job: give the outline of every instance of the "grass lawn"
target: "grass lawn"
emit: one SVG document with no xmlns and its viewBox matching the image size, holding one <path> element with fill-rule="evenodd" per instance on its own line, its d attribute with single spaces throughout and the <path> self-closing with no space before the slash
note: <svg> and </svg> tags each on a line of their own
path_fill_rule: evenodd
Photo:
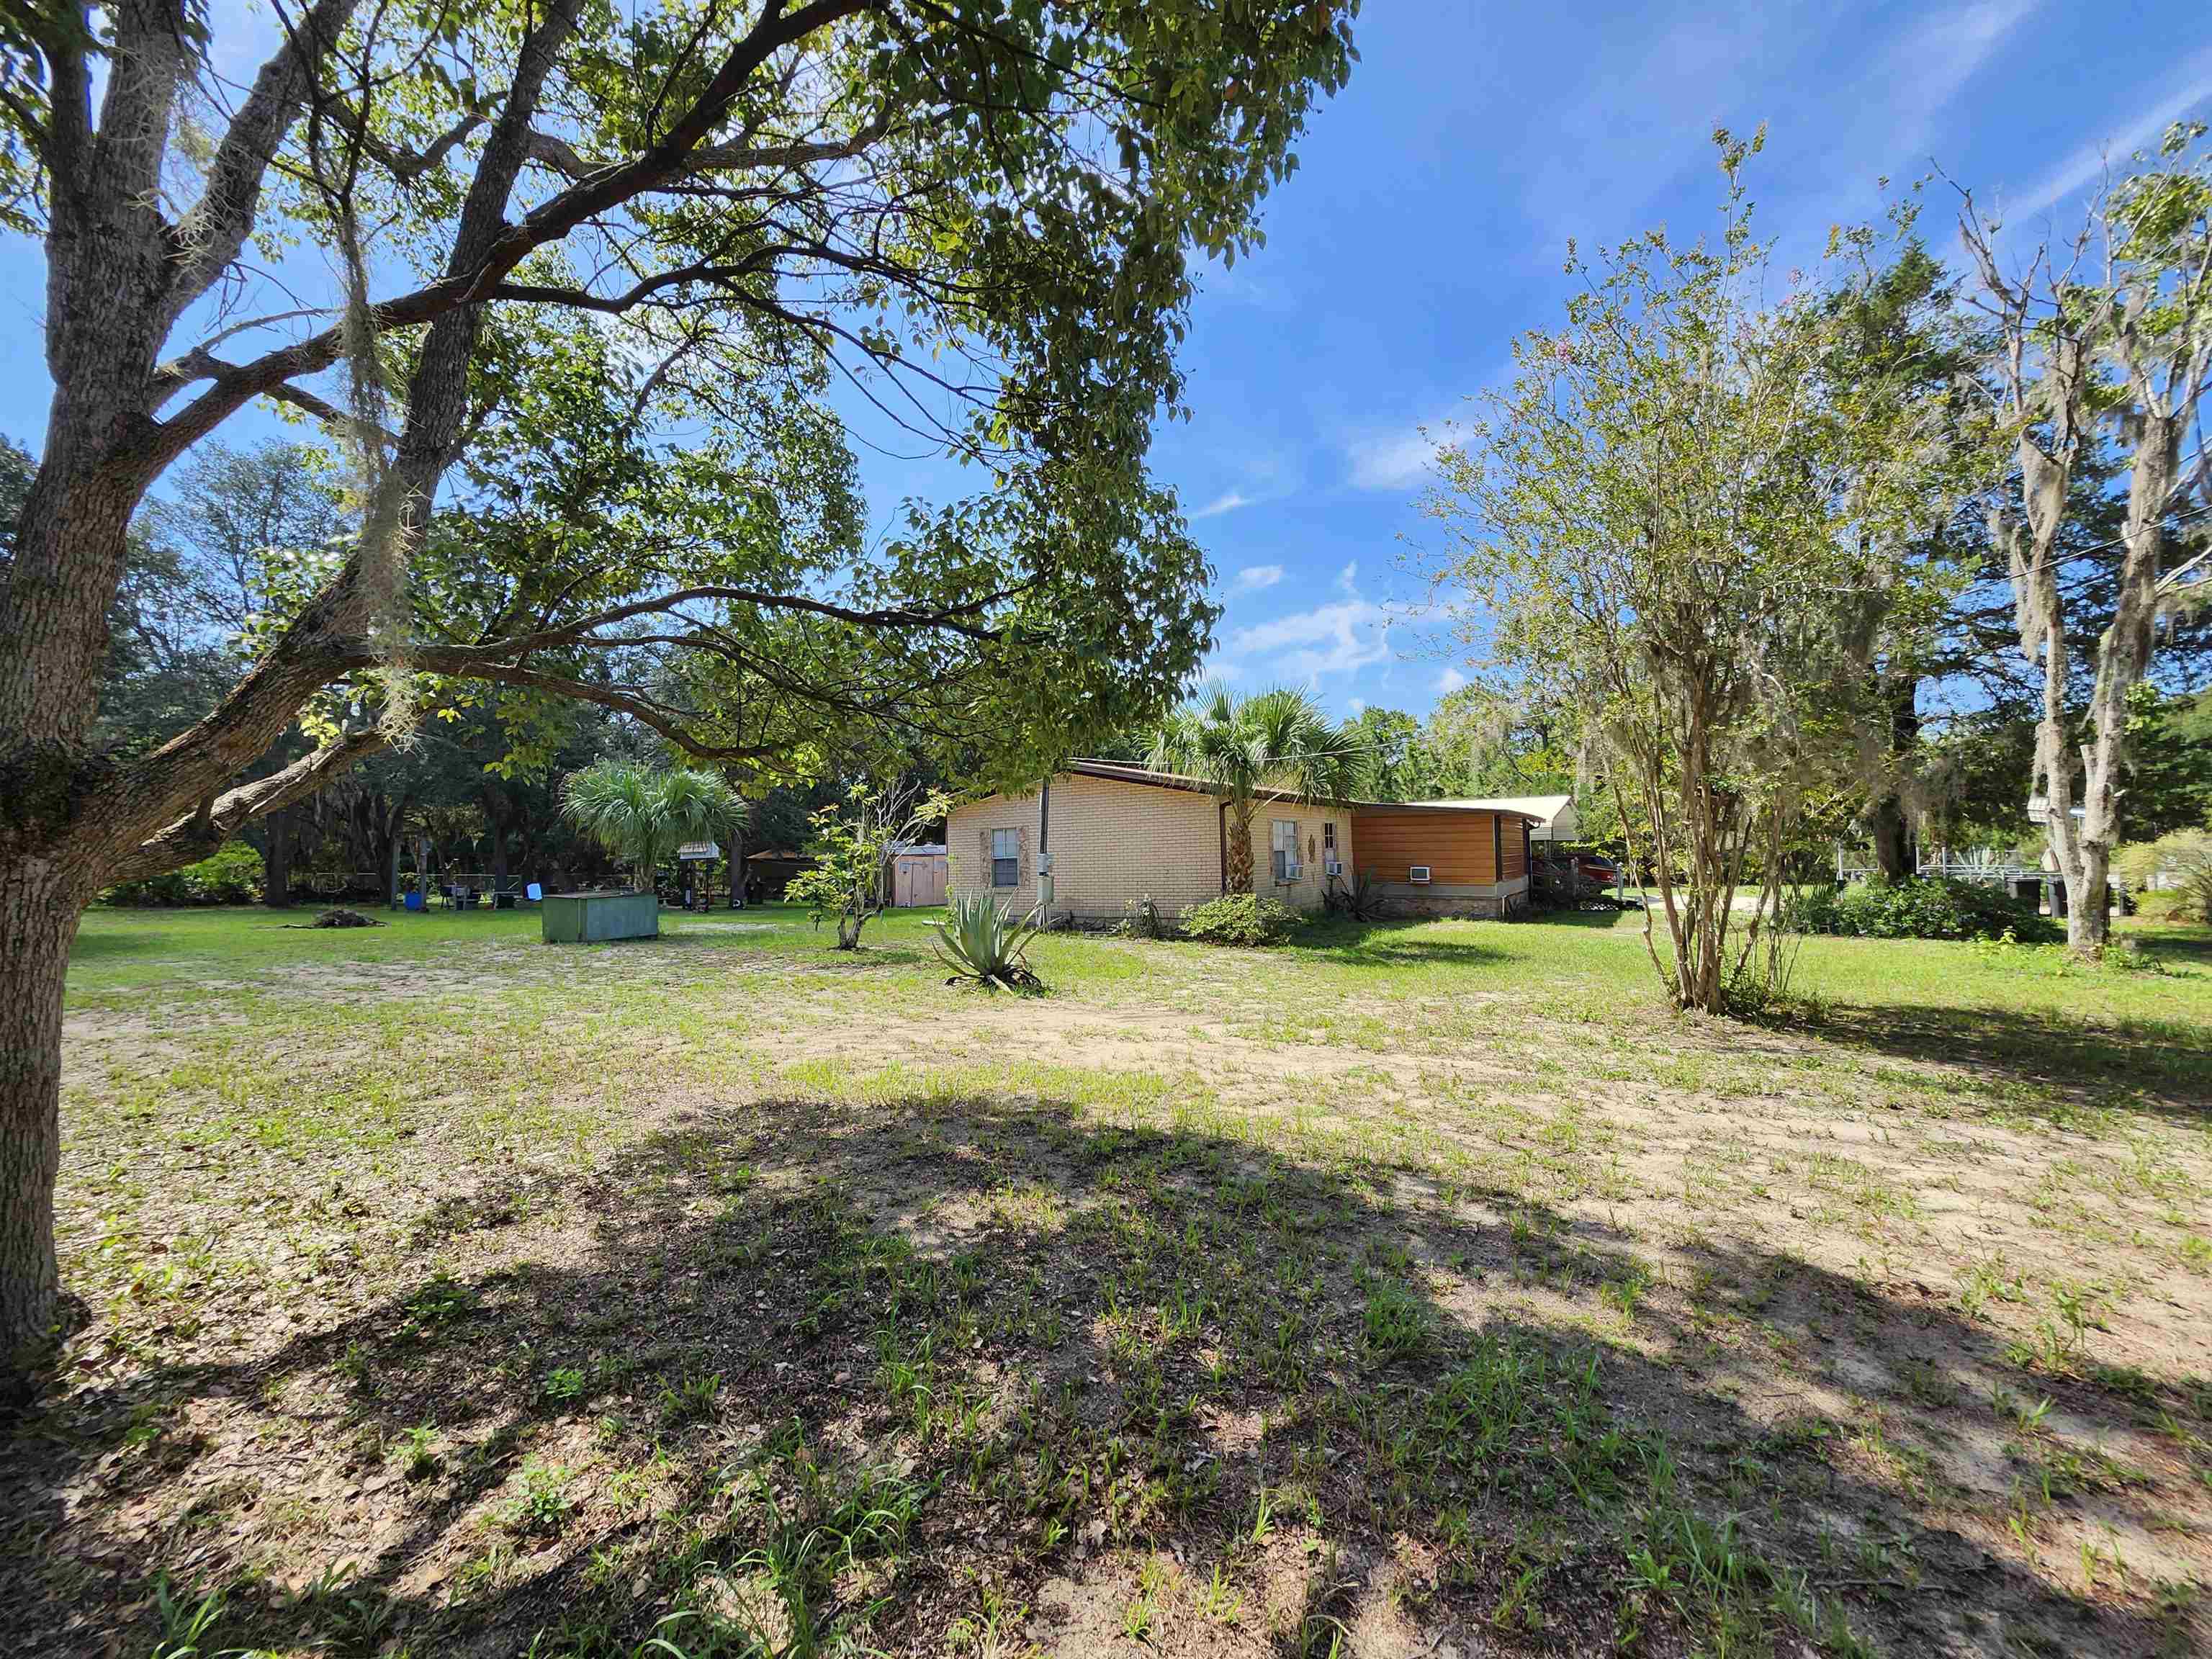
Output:
<svg viewBox="0 0 2212 1659">
<path fill-rule="evenodd" d="M 2212 1633 L 2212 933 L 2144 927 L 2138 966 L 2083 969 L 2027 948 L 1814 940 L 1796 967 L 1811 1013 L 1759 1028 L 1672 1017 L 1626 919 L 1319 927 L 1279 952 L 1055 936 L 1031 951 L 1049 992 L 1024 999 L 945 984 L 921 915 L 892 916 L 842 956 L 793 912 L 672 919 L 657 943 L 545 947 L 531 915 L 395 917 L 381 930 L 312 932 L 263 912 L 93 914 L 71 976 L 59 1225 L 76 1328 L 50 1397 L 0 1441 L 0 1601 L 15 1652 L 398 1655 L 1017 1654 L 2200 1654 Z"/>
</svg>

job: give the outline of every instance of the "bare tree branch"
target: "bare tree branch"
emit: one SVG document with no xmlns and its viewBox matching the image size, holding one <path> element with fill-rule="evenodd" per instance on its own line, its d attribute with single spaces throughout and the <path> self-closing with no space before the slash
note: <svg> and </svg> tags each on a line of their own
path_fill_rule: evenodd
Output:
<svg viewBox="0 0 2212 1659">
<path fill-rule="evenodd" d="M 319 0 L 263 67 L 216 150 L 202 198 L 170 231 L 174 272 L 160 307 L 163 331 L 222 276 L 239 254 L 255 222 L 263 179 L 285 134 L 304 107 L 321 65 L 343 31 L 359 0 Z"/>
</svg>

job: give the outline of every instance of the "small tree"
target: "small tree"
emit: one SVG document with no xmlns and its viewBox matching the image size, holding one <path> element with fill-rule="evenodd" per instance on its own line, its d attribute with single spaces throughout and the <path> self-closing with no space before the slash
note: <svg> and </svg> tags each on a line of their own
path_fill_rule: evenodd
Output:
<svg viewBox="0 0 2212 1659">
<path fill-rule="evenodd" d="M 888 905 L 888 870 L 896 844 L 909 840 L 918 829 L 945 816 L 951 804 L 943 794 L 923 794 L 916 783 L 898 782 L 884 787 L 855 783 L 842 802 L 819 809 L 812 814 L 815 836 L 808 849 L 815 866 L 794 877 L 786 890 L 787 900 L 811 906 L 815 924 L 833 915 L 837 919 L 839 951 L 858 950 L 863 927 Z"/>
<path fill-rule="evenodd" d="M 1253 892 L 1252 826 L 1260 790 L 1275 787 L 1319 799 L 1341 799 L 1349 794 L 1365 752 L 1364 734 L 1358 727 L 1334 726 L 1307 693 L 1285 687 L 1239 698 L 1225 685 L 1215 683 L 1170 716 L 1156 737 L 1149 763 L 1153 769 L 1180 773 L 1206 781 L 1226 806 L 1232 827 L 1225 853 L 1224 880 L 1229 893 Z"/>
<path fill-rule="evenodd" d="M 688 842 L 714 840 L 743 826 L 747 807 L 728 781 L 717 773 L 686 768 L 661 772 L 616 762 L 602 762 L 570 775 L 562 790 L 562 809 L 569 823 L 630 866 L 634 881 L 648 887 L 657 869 Z"/>
<path fill-rule="evenodd" d="M 1852 731 L 1872 643 L 1869 595 L 1890 594 L 1880 614 L 1894 622 L 1909 602 L 1906 542 L 1927 516 L 1921 437 L 1910 404 L 1838 389 L 1826 374 L 1834 314 L 1802 280 L 1778 306 L 1765 303 L 1765 251 L 1753 240 L 1738 172 L 1754 149 L 1718 133 L 1728 185 L 1723 244 L 1679 248 L 1656 232 L 1573 270 L 1584 279 L 1563 331 L 1517 343 L 1518 377 L 1486 420 L 1438 453 L 1443 483 L 1425 505 L 1454 538 L 1433 578 L 1478 599 L 1461 611 L 1527 707 L 1559 709 L 1616 801 L 1632 859 L 1650 862 L 1672 949 L 1662 960 L 1647 909 L 1644 937 L 1653 963 L 1677 1006 L 1720 1012 L 1776 988 L 1785 960 L 1772 945 L 1787 846 L 1807 805 L 1853 772 Z M 1756 895 L 1747 912 L 1735 907 L 1747 882 Z"/>
</svg>

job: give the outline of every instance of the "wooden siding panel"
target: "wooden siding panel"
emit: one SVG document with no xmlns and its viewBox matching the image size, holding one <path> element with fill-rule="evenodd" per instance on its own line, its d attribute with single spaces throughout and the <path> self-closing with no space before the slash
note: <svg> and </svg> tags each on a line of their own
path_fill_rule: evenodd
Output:
<svg viewBox="0 0 2212 1659">
<path fill-rule="evenodd" d="M 1490 884 L 1500 879 L 1494 854 L 1495 814 L 1485 811 L 1417 812 L 1362 807 L 1356 811 L 1353 823 L 1357 871 L 1377 882 L 1404 883 L 1409 866 L 1428 865 L 1435 884 Z"/>
</svg>

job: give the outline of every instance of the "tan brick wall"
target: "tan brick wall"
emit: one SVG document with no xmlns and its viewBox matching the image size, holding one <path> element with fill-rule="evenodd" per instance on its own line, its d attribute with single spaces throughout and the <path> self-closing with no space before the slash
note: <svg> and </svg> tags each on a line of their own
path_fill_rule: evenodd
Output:
<svg viewBox="0 0 2212 1659">
<path fill-rule="evenodd" d="M 1325 823 L 1335 823 L 1338 845 L 1335 855 L 1340 862 L 1346 882 L 1352 873 L 1352 816 L 1348 811 L 1297 803 L 1261 801 L 1255 805 L 1252 825 L 1254 886 L 1256 893 L 1274 897 L 1297 909 L 1312 909 L 1322 904 L 1325 890 L 1324 864 L 1328 854 L 1323 844 Z M 1279 819 L 1296 824 L 1301 870 L 1298 880 L 1289 884 L 1278 884 L 1272 878 L 1273 823 Z"/>
<path fill-rule="evenodd" d="M 1170 922 L 1182 908 L 1218 896 L 1222 888 L 1219 804 L 1206 793 L 1065 774 L 1052 780 L 1049 847 L 1054 866 L 1054 912 L 1100 921 L 1121 919 L 1128 902 L 1148 894 Z M 1347 872 L 1352 869 L 1351 814 L 1310 805 L 1261 802 L 1253 819 L 1255 890 L 1302 909 L 1322 902 L 1324 822 L 1337 824 L 1339 857 Z M 994 890 L 994 896 L 1023 912 L 1037 902 L 1035 860 L 1039 827 L 1039 795 L 1034 792 L 1019 797 L 995 796 L 955 810 L 947 829 L 951 893 L 988 889 L 988 831 L 1017 829 L 1023 851 L 1022 879 L 1017 888 Z M 1298 823 L 1302 872 L 1297 883 L 1279 885 L 1271 880 L 1271 823 L 1279 817 Z"/>
</svg>

